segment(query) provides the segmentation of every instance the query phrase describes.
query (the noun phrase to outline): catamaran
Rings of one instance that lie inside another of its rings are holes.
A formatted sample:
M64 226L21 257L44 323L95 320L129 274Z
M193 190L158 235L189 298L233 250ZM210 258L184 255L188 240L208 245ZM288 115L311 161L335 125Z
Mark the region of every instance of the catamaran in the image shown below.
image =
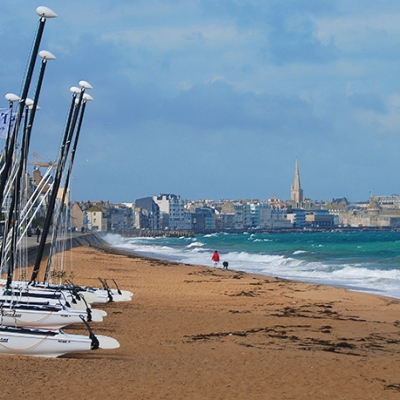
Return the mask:
M99 348L104 349L115 349L120 346L117 340L113 338L101 335L95 335L90 331L88 336L66 333L61 330L38 329L2 326L0 326L0 354L21 355L43 357L57 357L68 353L95 350Z
M108 349L115 349L120 346L115 338L94 334L87 322L101 322L106 315L105 311L92 308L90 304L131 300L132 292L110 289L104 280L102 288L91 288L63 282L56 284L48 282L50 264L55 247L57 234L69 184L69 179L87 101L93 100L85 91L92 88L87 81L79 81L80 88L71 87L72 100L58 159L54 178L50 179L47 174L45 183L49 188L47 192L47 213L30 281L16 280L15 272L24 262L20 244L23 233L23 226L30 226L32 220L39 207L35 207L41 194L37 190L29 199L26 195L26 169L30 138L47 61L56 59L51 53L46 51L38 51L46 20L58 16L50 9L41 5L35 10L39 16L39 23L21 95L6 94L6 98L10 103L10 120L8 124L6 143L0 158L0 205L5 216L0 247L0 271L7 274L7 278L0 283L0 354L16 354L47 357L56 357L70 352L95 350L99 348ZM51 250L43 282L38 283L38 275L46 244L47 236L51 229L53 233L51 244ZM38 53L42 59L34 100L30 101L27 97L32 79L36 58ZM89 332L88 336L65 333L60 329L72 323L84 323ZM18 105L14 123L10 123L14 103L18 101ZM61 203L57 198L62 179L65 181ZM18 135L23 118L22 138ZM65 179L64 170L68 171Z
M91 310L87 313L84 313L79 310L75 310L69 309L65 306L61 305L52 305L17 302L0 302L0 325L10 326L25 327L47 328L52 329L59 329L69 325L83 323L84 319L88 322L99 322L103 321L103 317L102 313L95 309Z

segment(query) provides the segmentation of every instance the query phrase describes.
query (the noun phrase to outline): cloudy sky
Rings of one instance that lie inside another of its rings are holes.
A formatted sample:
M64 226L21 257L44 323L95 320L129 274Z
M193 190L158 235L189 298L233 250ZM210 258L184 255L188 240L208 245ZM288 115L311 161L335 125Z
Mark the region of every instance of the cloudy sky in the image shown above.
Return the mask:
M34 3L30 0L5 1L0 16L1 47L0 70L0 94L9 92L20 93L28 59L39 18L34 10L41 4L57 12L58 18L47 20L40 49L51 51L57 58L48 65L39 103L41 107L36 119L30 151L38 153L42 161L54 160L57 156L70 102L69 88L83 79L91 83L94 101L88 103L74 166L71 191L72 200L107 200L119 202L162 193L174 193L188 199L256 198L263 200L274 197L289 199L296 158L299 162L302 187L307 198L326 200L346 196L352 201L367 199L371 194L380 195L399 193L400 148L400 3L390 0L120 0L75 0Z

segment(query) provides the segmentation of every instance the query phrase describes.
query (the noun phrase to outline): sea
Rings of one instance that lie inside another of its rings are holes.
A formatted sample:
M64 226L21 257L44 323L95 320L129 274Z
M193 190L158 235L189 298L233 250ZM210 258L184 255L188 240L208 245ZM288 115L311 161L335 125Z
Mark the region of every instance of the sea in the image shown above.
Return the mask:
M107 234L104 238L111 246L145 256L187 264L213 267L211 257L215 249L220 253L220 268L223 261L227 261L230 269L310 283L341 287L356 291L372 293L400 299L400 231L350 231L314 232L302 231L286 233L253 233L249 232L238 234L223 233L201 234L191 237L125 237L115 234Z

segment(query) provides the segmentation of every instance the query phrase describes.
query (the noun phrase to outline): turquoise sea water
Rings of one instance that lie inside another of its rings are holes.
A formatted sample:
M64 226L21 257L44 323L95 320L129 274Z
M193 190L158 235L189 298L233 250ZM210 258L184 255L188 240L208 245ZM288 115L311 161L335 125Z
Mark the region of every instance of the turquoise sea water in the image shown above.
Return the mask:
M211 257L214 250L219 250L221 261L228 261L230 269L245 271L301 281L345 287L355 290L380 294L400 298L400 232L320 232L233 234L222 233L196 236L192 238L123 238L118 235L109 234L104 238L113 246L151 257L191 264L212 266Z

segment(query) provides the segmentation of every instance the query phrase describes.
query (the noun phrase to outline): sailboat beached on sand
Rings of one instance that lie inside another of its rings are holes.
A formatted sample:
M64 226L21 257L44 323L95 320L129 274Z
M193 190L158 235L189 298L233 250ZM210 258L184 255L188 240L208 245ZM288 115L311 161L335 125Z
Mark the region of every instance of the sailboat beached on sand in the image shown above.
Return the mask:
M0 354L16 354L49 357L54 357L71 352L119 348L119 342L113 338L94 334L88 322L101 322L106 315L105 311L92 308L90 304L114 301L130 301L132 296L131 292L109 288L106 282L102 281L103 288L91 288L61 281L57 284L49 282L52 255L55 251L57 232L59 228L73 162L87 101L93 100L85 91L92 88L88 82L80 80L79 87L71 87L72 98L68 117L56 166L55 176L51 179L45 178L49 188L47 192L47 212L34 266L30 280L15 280L15 272L24 264L23 247L20 240L24 234L22 226L29 226L35 215L38 198L37 193L33 193L31 197L26 197L26 169L31 133L47 62L56 58L48 51L38 51L46 20L58 16L50 9L41 5L36 11L40 18L30 59L22 91L20 97L8 92L6 96L10 106L5 147L0 158L0 202L4 216L4 222L1 240L0 266L2 273L6 273L6 279L0 282ZM48 235L52 229L53 235L49 260L42 282L38 282L39 272L43 257ZM42 61L33 101L29 101L28 94L38 53ZM90 336L72 335L59 329L73 323L82 323L86 325ZM62 202L58 199L59 187L63 187ZM18 102L17 111L13 114L13 104ZM11 115L16 116L12 123Z

